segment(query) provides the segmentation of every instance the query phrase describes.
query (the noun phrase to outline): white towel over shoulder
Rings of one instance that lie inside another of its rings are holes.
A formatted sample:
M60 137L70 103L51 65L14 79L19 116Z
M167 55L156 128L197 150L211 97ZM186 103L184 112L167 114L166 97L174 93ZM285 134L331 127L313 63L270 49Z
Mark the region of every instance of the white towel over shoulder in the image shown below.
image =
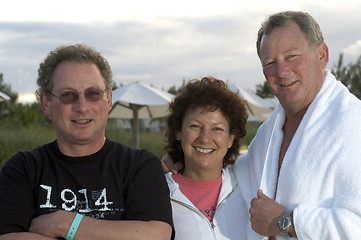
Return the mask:
M243 196L248 203L255 197L257 189L262 189L265 194L274 199L285 208L294 210L294 220L296 232L299 239L360 239L361 235L361 101L349 93L348 89L327 70L326 76L322 89L309 107L298 128L287 151L281 168L278 183L277 174L279 153L283 137L282 127L285 120L285 114L283 108L279 105L270 118L259 129L255 138L250 145L248 153L237 162L235 167ZM253 232L249 224L248 231L249 239L260 239L258 235Z

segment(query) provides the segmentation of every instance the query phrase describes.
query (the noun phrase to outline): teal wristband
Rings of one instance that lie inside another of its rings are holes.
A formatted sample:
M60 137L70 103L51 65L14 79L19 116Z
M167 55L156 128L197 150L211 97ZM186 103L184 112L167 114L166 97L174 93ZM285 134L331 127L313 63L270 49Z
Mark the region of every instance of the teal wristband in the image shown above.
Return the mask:
M83 217L83 215L82 215L78 213L77 213L75 217L67 234L66 239L67 240L73 240L73 239L78 228Z

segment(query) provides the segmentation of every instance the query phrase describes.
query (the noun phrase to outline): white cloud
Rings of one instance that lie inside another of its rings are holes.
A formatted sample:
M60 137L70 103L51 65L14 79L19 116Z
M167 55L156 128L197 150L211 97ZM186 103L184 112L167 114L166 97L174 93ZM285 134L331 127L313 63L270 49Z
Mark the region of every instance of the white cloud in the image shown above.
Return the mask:
M217 15L223 15L231 12L235 7L236 0L141 0L103 0L100 2L97 0L63 0L57 3L46 0L11 0L2 5L2 13L0 17L0 21L47 21L87 23L92 22L111 22L127 20L138 21L150 20L154 17L161 16L184 17L184 16L193 17L197 17Z
M195 17L199 18L209 16L218 16L236 14L244 12L270 12L293 9L294 10L299 10L309 5L321 7L325 9L334 8L338 8L341 4L343 8L357 4L360 4L358 0L296 0L292 1L286 0L254 0L250 1L230 0L127 0L87 0L64 0L57 2L46 0L11 0L1 5L2 12L0 16L0 21L10 21L14 22L27 21L86 23L101 22L110 23L118 21L152 21L155 17L164 16L177 18L182 17Z
M361 54L361 40L358 40L358 41L351 45L345 48L344 48L342 52L348 55L355 56L360 56Z

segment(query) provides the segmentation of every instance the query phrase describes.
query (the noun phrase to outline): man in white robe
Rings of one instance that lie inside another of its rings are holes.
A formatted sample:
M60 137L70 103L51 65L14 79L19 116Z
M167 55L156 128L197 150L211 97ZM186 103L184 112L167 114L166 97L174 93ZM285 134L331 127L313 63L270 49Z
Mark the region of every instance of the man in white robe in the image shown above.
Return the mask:
M361 102L326 69L328 61L328 50L317 22L308 13L287 11L272 15L263 24L258 34L257 49L262 65L264 74L272 91L277 97L280 103L268 121L261 126L249 147L248 154L242 157L235 165L236 173L244 200L249 203L250 222L247 228L247 239L261 239L265 236L280 239L294 238L303 239L359 239L361 234Z

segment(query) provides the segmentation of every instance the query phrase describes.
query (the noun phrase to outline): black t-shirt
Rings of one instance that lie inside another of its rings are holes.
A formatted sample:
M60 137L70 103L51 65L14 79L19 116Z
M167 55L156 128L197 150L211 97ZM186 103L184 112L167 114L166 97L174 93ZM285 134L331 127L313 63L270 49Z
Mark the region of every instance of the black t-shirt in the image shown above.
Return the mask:
M159 159L153 154L145 150L131 148L107 139L102 149L91 155L83 157L71 157L63 155L60 151L56 141L32 150L19 152L7 161L0 172L0 235L6 233L28 231L32 219L40 215L49 213L59 210L73 211L93 218L109 220L156 220L166 222L173 226L169 196L169 191Z

